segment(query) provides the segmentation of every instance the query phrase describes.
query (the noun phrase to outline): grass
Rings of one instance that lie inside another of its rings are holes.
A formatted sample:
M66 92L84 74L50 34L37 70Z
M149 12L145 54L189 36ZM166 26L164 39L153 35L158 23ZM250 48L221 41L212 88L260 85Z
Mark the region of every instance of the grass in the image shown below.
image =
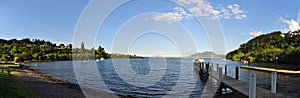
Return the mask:
M18 78L19 77L13 76L14 72L12 72L12 75L10 75L6 72L2 73L2 71L0 68L0 89L1 87L0 94L0 98L34 98L34 96L30 95L30 93L19 83Z

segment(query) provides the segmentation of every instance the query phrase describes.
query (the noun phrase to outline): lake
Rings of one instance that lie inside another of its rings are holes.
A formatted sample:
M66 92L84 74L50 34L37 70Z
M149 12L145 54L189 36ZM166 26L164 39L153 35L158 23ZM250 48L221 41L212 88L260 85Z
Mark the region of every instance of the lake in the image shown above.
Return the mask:
M205 83L199 76L192 63L193 59L191 58L149 58L145 59L109 59L97 62L95 61L89 61L87 64L80 61L67 61L45 62L32 62L27 65L36 70L75 84L79 84L84 87L113 93L126 96L143 97L157 97L170 96L183 97L187 96L192 97L201 97ZM300 77L297 75L290 75L278 74L277 91L287 94L293 97L299 97L300 91L299 89L300 85ZM249 74L253 72L257 74L257 85L270 90L271 74L267 72L263 72L244 69L240 69L240 80L247 82L249 81ZM234 73L235 67L243 65L242 63L223 59L210 59L208 58L204 60L213 64L219 64L220 67L224 67L224 65L228 65L228 76L235 77ZM253 66L274 67L274 64L266 63L252 63ZM279 65L279 69L284 67L293 70L297 70L300 67L288 65ZM218 69L214 65L214 70Z

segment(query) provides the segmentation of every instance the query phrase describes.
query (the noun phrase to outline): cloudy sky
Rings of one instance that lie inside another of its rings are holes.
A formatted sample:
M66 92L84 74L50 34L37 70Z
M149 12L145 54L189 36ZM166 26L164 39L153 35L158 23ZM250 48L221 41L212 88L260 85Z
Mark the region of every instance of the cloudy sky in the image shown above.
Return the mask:
M218 44L214 44L215 41L222 41L225 45L224 51L215 51L221 53L225 53L238 48L240 44L247 42L251 38L274 31L281 31L286 32L300 29L300 1L296 0L277 0L271 2L267 0L253 0L249 1L241 0L173 0L169 1L165 0L132 0L132 1L121 4L108 15L96 35L92 39L96 39L95 46L101 45L109 52L115 52L113 48L114 42L130 43L128 47L119 47L115 50L125 50L118 52L149 56L155 55L172 56L188 55L194 52L212 51L214 46L221 46ZM49 40L58 43L72 43L77 23L82 13L90 1L88 0L0 0L0 38L5 39L17 38L18 39L27 38L36 39L34 38ZM123 41L131 35L140 32L140 35L132 37L130 42ZM94 9L94 13L101 13L102 9ZM207 28L206 24L210 24L210 21L218 24L211 25ZM209 29L222 29L211 33ZM186 43L186 46L180 46L180 43ZM188 49L193 47L194 45L197 49ZM180 47L188 47L181 50ZM211 38L212 34L215 39ZM111 6L107 3L107 7ZM94 24L86 24L89 26ZM181 40L185 38L189 40ZM174 35L179 37L172 37Z

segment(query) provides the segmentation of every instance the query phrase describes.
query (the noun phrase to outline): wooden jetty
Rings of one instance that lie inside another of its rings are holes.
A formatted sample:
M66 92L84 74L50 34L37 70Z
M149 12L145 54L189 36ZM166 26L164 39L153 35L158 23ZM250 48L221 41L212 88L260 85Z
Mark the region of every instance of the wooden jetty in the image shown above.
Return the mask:
M300 74L300 71L287 70L272 68L265 68L261 67L249 66L240 66L240 68L248 69L262 71L270 72L274 72L288 74Z
M227 67L225 64L225 74L223 74L222 69L224 68L217 66L218 71L214 71L212 67L214 66L209 64L210 63L204 65L204 63L200 63L194 62L195 67L196 66L199 66L200 69L199 72L200 75L207 74L218 81L219 84L220 82L219 90L219 94L222 94L222 91L224 87L226 91L227 87L228 88L234 92L238 92L238 93L243 95L243 97L256 98L285 98L283 94L277 93L276 92L276 91L272 93L271 90L263 89L265 88L256 87L256 75L255 78L255 83L252 83L252 79L249 83L238 80L239 74L238 69L239 71L239 67L236 67L236 77L234 78L227 76ZM253 84L255 86L252 86ZM254 94L251 93L255 92L254 93ZM276 81L275 83L276 86L276 84ZM275 85L275 88L276 89L276 87ZM251 82L252 84L251 86Z

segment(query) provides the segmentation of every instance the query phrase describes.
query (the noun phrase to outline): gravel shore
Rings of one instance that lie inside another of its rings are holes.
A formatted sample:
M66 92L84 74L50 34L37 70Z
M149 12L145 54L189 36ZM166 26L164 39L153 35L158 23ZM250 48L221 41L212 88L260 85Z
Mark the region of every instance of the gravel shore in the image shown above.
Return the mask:
M60 80L60 79L44 74L34 70L27 67L27 68L22 69L18 70L15 70L15 75L20 78L19 79L20 84L26 88L31 94L32 95L38 98L87 98L103 97L106 98L128 98L128 97L117 95L110 93L109 93L102 91L97 91L86 88L80 88L78 84L74 84ZM84 89L84 93L83 93L81 89Z
M24 86L27 90L28 89L31 94L39 98L85 98L84 94L83 94L78 85L65 82L56 78L54 78L48 75L41 73L35 71L30 69L23 69L25 70L21 70L17 71L16 76L18 76L20 81L20 84Z

